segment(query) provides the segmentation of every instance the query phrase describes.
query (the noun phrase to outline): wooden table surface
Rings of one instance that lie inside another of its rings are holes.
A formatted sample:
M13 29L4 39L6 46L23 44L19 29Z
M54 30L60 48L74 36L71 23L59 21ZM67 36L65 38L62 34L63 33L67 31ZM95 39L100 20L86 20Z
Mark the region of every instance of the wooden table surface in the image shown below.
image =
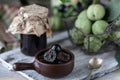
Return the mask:
M105 75L102 77L95 79L96 80L120 80L120 70L118 70L113 72L112 72L106 75Z
M88 68L88 64L87 62L94 56L85 55L84 52L81 51L80 48L73 45L71 43L68 39L68 36L66 32L64 32L58 35L53 36L53 38L48 39L48 43L50 43L47 45L53 44L51 43L55 42L59 43L63 47L68 48L74 53L75 57L75 66L73 72L69 75L63 78L59 79L51 79L44 77L43 76L39 74L34 71L30 70L26 71L23 71L25 74L33 78L36 78L33 80L84 80L84 79L87 75L89 71ZM103 59L104 61L103 66L98 70L94 72L92 76L93 78L96 77L101 77L96 79L97 80L120 80L119 74L120 76L120 71L111 72L117 69L116 68L117 63L114 58L114 51L111 51L107 53L103 53L95 56L98 57L99 57ZM10 52L6 52L2 54L0 54L0 58L6 61L7 63L12 64L17 61L22 62L20 61L24 61L28 62L33 61L33 57L29 57L22 54L19 49L15 49L17 50L11 50ZM4 70L2 65L0 68L0 80L25 80L24 77L18 74L17 74L14 72L11 73L9 70L5 69ZM18 77L18 78L14 75L15 73ZM12 77L14 79L11 79ZM11 75L11 78L10 77Z
M8 70L8 69L3 66L2 65L0 62L0 80L29 80L27 79L21 75L13 71Z
M0 80L29 80L27 79L21 75L20 75L15 72L10 71L6 68L0 64ZM120 71L118 70L119 71L115 71L105 75L102 77L95 79L96 80L120 80Z

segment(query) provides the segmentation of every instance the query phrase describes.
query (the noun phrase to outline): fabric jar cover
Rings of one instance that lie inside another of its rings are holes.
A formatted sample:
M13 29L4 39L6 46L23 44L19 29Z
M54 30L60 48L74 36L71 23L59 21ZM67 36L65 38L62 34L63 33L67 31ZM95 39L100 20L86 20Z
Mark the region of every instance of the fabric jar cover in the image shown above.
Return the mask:
M20 8L18 12L18 14L13 20L7 31L12 33L13 34L33 34L39 37L40 36L45 33L46 33L48 37L50 37L52 33L52 32L49 25L48 14L48 9L44 7L34 4L31 5L23 7Z

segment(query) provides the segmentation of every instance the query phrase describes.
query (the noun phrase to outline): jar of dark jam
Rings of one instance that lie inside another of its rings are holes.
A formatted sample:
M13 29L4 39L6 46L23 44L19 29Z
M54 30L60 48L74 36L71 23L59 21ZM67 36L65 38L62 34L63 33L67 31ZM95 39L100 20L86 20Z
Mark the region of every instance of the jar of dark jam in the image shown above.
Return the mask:
M26 55L33 56L37 53L36 52L45 48L46 48L47 41L46 37L46 33L43 34L39 37L35 35L31 34L21 34L21 52Z

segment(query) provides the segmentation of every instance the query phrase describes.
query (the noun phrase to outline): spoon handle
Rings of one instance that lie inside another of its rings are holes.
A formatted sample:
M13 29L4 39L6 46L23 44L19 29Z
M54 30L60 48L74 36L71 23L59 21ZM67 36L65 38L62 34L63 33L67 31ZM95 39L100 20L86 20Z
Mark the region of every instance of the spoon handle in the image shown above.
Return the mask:
M92 68L85 79L86 80L90 80L91 79L91 75L92 75L93 70Z

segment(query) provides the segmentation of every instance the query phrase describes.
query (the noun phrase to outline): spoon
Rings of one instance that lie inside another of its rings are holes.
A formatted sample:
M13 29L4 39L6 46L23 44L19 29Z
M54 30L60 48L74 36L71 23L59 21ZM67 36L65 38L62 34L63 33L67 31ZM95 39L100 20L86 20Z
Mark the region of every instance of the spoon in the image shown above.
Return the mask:
M101 58L97 58L95 57L89 60L89 66L87 66L91 69L88 75L85 80L90 80L92 72L95 70L99 69L102 65L103 61Z

